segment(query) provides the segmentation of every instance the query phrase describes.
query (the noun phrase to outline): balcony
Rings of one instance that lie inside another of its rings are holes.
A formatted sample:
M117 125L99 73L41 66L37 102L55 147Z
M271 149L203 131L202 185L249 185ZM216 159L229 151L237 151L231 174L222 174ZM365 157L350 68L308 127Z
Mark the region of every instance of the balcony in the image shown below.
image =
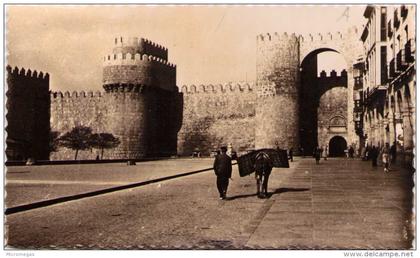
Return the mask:
M408 66L408 63L406 61L405 51L406 50L402 49L398 52L396 59L397 59L397 70L401 72L405 70Z
M395 58L391 60L389 66L389 80L391 80L397 76L398 74L395 68Z
M378 85L374 87L369 91L367 93L366 104L369 105L379 99L383 99L385 97L387 90L388 87L385 85Z
M363 76L357 76L359 77L355 77L354 80L354 90L358 90L363 88Z
M385 85L388 81L388 68L386 64L386 62L384 62L381 66L381 72L380 70L381 76L381 85Z
M359 56L355 62L353 64L354 73L354 77L358 77L365 69L365 57L363 56Z
M368 36L369 32L367 26L365 26L360 39L361 39L362 42L365 42Z
M355 121L355 130L357 135L362 136L363 136L363 122L361 121Z
M355 100L354 103L354 113L361 113L363 110L362 101L360 100Z
M404 47L405 56L405 60L407 63L411 63L414 62L414 56L415 48L415 44L413 39L409 39L411 40L408 40Z

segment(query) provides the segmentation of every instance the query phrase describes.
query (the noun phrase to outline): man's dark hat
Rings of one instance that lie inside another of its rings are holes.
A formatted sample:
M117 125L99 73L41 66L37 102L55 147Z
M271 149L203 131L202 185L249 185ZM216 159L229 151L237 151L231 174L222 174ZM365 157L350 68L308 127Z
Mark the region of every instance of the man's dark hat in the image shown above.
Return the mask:
M227 151L227 147L226 146L222 146L220 149L223 151Z

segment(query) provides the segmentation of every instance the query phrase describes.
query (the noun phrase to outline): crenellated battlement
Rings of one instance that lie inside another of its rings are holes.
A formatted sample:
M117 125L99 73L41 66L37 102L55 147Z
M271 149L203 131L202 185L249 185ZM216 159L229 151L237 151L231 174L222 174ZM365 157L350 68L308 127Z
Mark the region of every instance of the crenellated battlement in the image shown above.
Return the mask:
M317 78L338 78L343 77L347 78L347 71L344 69L343 69L340 74L341 75L337 76L337 72L334 70L330 71L330 73L328 77L327 74L325 70L323 70L320 72L320 76Z
M114 38L115 44L111 52L103 57L103 86L107 92L125 92L138 91L142 89L135 87L143 87L140 85L146 85L170 91L177 91L176 86L176 65L168 62L168 49L147 39L134 37L122 38L124 37Z
M276 32L272 33L269 33L261 34L257 36L257 41L262 43L265 42L276 42L281 41L298 40L299 42L303 42L307 43L309 42L326 41L343 40L343 33L341 32L330 33L304 34L295 34L293 33L289 35L289 34L285 32L280 34Z
M173 64L162 58L151 55L144 54L142 55L138 53L134 55L130 53L119 53L117 54L111 54L104 57L104 59L103 66L120 65L141 65L143 64L152 62L161 64L166 65L169 67L175 68L176 66L177 65Z
M84 91L78 92L74 91L70 93L69 91L61 92L62 91L59 91L55 92L51 92L50 95L51 99L77 99L96 98L100 98L103 96L102 92L98 91L95 92L91 91L86 92Z
M146 85L138 84L126 84L121 83L117 84L113 84L103 85L103 87L106 92L106 93L119 92L136 92L140 93L144 91L147 87Z
M208 93L212 94L229 93L233 93L252 92L254 89L255 84L252 81L251 83L245 82L239 82L235 83L214 84L202 85L183 85L181 88L181 92L185 94L193 94Z
M143 55L145 54L155 56L162 59L167 60L168 58L168 49L159 44L156 43L144 38L134 37L118 37L114 39L114 46L112 52L114 54L125 54L129 53L132 55L138 54Z
M329 33L306 34L300 35L299 34L299 38L300 42L308 42L323 41L342 40L343 40L343 36L342 32L338 32L332 33L328 32Z
M49 79L49 74L47 73L44 74L42 71L38 73L35 69L33 72L30 69L26 70L23 68L20 69L17 67L12 68L9 64L6 68L6 69L8 73L9 74L16 77L22 77L36 79L48 81Z
M286 41L292 40L297 41L299 36L294 33L290 34L290 35L286 32L280 34L276 32L272 33L259 34L257 37L257 41L260 42L267 42Z
M7 85L6 94L7 122L6 129L8 139L6 149L7 160L20 160L32 157L37 160L44 160L48 159L50 151L48 145L50 127L49 74L28 69L15 67L14 68L7 64L6 70L7 75L5 75ZM8 142L13 138L13 143Z
M140 37L117 37L115 38L114 39L114 45L119 47L132 46L138 46L143 44L163 51L167 51L169 50L165 47L148 39Z
M142 38L140 39L140 43L144 42L144 44L146 44L150 46L167 52L168 50L167 48L148 39Z

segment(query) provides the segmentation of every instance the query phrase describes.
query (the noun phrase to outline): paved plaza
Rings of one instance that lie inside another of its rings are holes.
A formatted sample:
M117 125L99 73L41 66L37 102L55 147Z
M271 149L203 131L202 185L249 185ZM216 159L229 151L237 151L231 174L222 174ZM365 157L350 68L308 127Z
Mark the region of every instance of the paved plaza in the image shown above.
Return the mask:
M269 184L270 198L258 200L253 175L241 178L235 165L226 200L219 200L213 171L209 171L129 189L7 215L6 220L7 240L9 248L36 249L225 249L248 248L255 249L409 249L413 238L411 212L412 192L411 172L395 168L386 175L381 167L371 168L370 163L357 160L331 159L316 165L313 159L297 159L289 169L273 169ZM211 167L213 159L184 159L139 163L135 166L116 164L15 167L8 167L6 203L8 207L125 184Z

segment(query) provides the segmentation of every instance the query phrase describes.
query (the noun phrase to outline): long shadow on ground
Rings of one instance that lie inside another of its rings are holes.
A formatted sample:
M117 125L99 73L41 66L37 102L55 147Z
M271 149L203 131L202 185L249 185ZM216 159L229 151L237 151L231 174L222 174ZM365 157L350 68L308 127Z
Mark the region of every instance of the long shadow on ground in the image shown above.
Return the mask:
M299 192L308 191L311 189L307 188L279 188L272 192L268 192L266 198L270 198L272 195L279 194L287 192ZM255 194L247 194L232 196L226 198L226 200L231 200L245 198L256 196L257 196L257 193L253 193Z
M279 188L277 189L273 192L268 192L267 194L267 198L269 198L273 195L275 194L279 194L289 192L301 192L308 191L311 189L307 188Z

